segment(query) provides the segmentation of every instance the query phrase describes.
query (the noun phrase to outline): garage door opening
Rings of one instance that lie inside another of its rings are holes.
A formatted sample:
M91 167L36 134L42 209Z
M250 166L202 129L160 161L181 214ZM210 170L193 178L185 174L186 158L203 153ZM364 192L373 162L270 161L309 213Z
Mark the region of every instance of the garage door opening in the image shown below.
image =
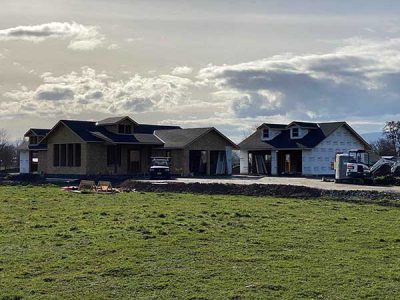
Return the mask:
M281 175L301 175L302 173L302 151L296 150L291 150L289 151L279 151L278 154L278 173Z
M228 174L228 170L227 159L226 151L210 151L210 174L213 175L226 175Z
M190 150L189 153L189 172L194 175L207 175L207 151L199 150Z

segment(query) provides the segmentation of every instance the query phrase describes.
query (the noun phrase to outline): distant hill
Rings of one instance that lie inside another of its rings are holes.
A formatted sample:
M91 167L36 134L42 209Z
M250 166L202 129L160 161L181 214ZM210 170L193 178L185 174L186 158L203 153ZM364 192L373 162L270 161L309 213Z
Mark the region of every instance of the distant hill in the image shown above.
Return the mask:
M370 143L375 141L382 137L382 132L371 132L369 133L365 133L360 135L366 140L366 141Z

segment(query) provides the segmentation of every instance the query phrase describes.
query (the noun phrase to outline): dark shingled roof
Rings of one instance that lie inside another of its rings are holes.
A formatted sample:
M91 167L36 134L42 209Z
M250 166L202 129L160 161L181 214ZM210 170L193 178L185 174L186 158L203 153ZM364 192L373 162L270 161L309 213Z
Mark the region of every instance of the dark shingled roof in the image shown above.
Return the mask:
M296 121L294 121L292 122L286 126L289 127L293 125L297 125L304 128L318 128L319 126L319 124L318 123L306 122Z
M108 131L103 128L98 128L98 130L89 132L94 136L99 138L102 140L108 141L113 143L130 144L145 144L160 145L164 145L161 141L152 134L143 134L139 133L127 134L116 134Z
M142 124L137 125L139 126L135 126L134 131L135 133L139 133L152 134L157 130L167 130L176 129L180 129L182 128L178 126L160 125Z
M154 134L164 142L164 148L183 148L190 143L202 135L213 129L214 128L190 128L184 129L162 130L156 130Z
M112 117L101 120L97 122L97 125L101 125L102 126L107 125L111 125L119 122L127 118L128 119L135 124L138 124L128 116L119 116L117 117Z
M230 140L215 128L213 127L208 127L204 128L188 128L184 129L162 130L156 130L154 133L158 138L164 142L164 148L171 149L180 149L184 148L195 140L203 135L213 131L219 135L229 143L231 144L234 149L238 149L237 145Z
M163 143L157 138L153 134L139 133L134 132L133 134L119 134L113 133L107 130L102 126L96 125L96 122L84 121L64 120L59 121L64 124L86 142L101 142L106 141L114 143L144 144L162 145Z
M312 128L302 139L290 139L290 129L284 129L281 133L271 140L267 141L262 141L260 131L255 132L239 144L240 149L256 150L281 149L302 149L313 148L316 146L341 126L345 126L363 143L369 148L369 145L345 122L329 122L331 123L305 123L307 128ZM299 125L305 122L295 122ZM314 126L310 125L314 124Z
M99 142L103 141L103 140L91 134L91 131L95 131L99 128L96 126L96 122L88 121L66 120L61 120L60 122L64 124L80 137L83 140L87 142Z
M264 124L260 125L257 129L264 127L268 127L272 129L284 129L288 126L285 124L278 124L266 123L262 123Z
M38 136L43 136L47 135L48 131L49 133L51 129L45 129L35 128L31 128L25 133L25 137L29 132L31 132Z

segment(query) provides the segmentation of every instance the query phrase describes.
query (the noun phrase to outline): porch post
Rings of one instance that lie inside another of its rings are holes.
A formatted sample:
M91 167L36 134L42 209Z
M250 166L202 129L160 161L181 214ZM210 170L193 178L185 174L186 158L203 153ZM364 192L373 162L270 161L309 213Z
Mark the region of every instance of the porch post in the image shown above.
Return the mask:
M207 158L206 171L207 176L210 176L211 174L210 156L210 151L208 150L206 151L207 155L206 153Z
M247 175L249 174L249 169L248 171L249 166L249 162L248 151L246 150L240 150L240 174Z
M271 153L271 175L278 175L278 151L276 150L272 150Z

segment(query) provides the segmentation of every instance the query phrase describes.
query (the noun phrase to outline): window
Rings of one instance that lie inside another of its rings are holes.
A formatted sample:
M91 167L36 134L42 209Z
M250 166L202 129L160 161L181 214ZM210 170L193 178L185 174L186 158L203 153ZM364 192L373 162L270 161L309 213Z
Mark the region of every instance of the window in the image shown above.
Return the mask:
M114 165L116 164L121 165L121 147L117 146L107 146L107 165Z
M67 144L60 144L60 166L66 166L66 162L67 158L66 154Z
M53 166L56 167L80 167L81 165L81 144L54 144L53 147Z
M264 128L262 134L263 139L269 139L270 134L269 129L270 128Z
M60 165L59 148L59 144L54 144L53 147L53 166L55 166L56 167Z
M118 133L123 134L124 133L124 129L125 129L124 125L120 124L118 126Z
M75 165L76 167L80 167L81 165L81 144L75 144Z
M119 124L118 127L118 133L121 134L131 134L132 132L132 126L130 125Z
M292 128L292 136L293 138L298 137L299 137L299 128Z
M31 136L29 139L30 144L38 144L38 137L36 136Z
M71 167L74 165L74 144L67 144L67 164L70 168Z
M125 125L125 133L127 134L131 134L132 132L131 126L129 125Z

